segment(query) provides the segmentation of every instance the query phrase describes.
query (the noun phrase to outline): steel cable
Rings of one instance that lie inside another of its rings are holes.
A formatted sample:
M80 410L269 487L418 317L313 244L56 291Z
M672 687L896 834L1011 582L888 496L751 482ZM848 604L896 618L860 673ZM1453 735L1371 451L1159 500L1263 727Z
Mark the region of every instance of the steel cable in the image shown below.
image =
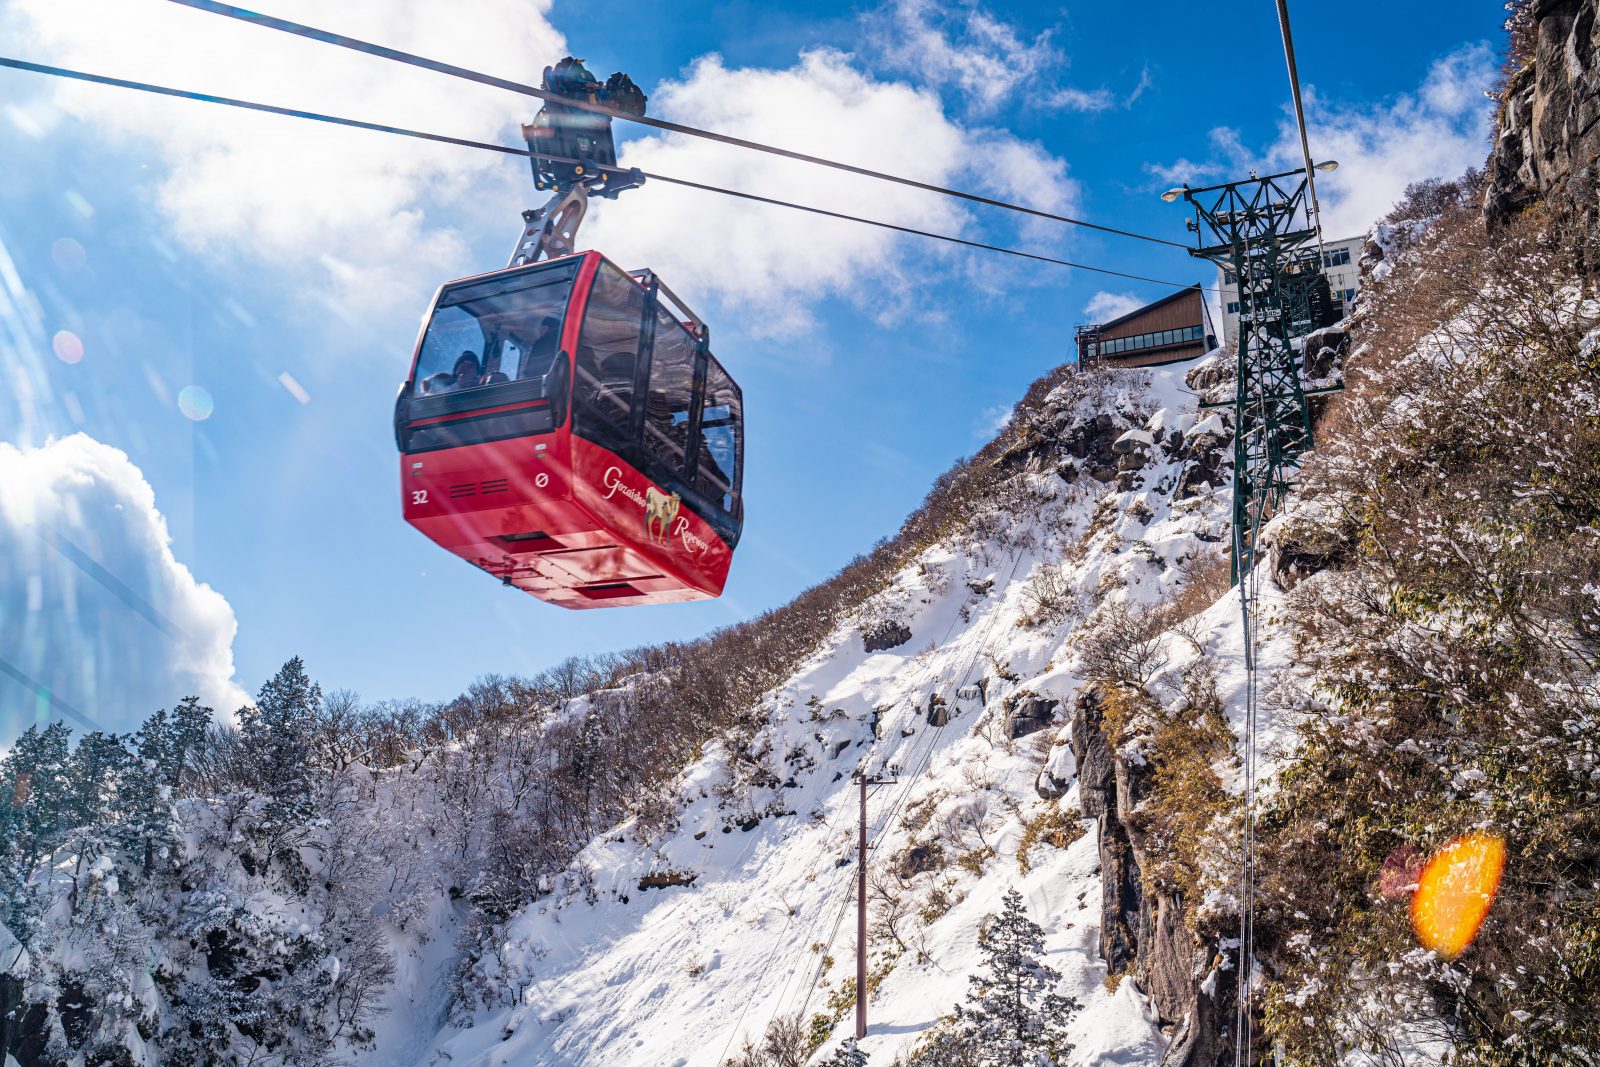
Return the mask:
M1284 48L1294 110L1303 157L1313 224L1317 234L1319 252L1323 251L1319 204L1315 186L1315 169L1310 151L1303 101L1286 0L1276 0L1281 35Z
M1187 248L1185 244L938 185L652 117L631 114L598 104L569 98L544 89L302 24L213 0L169 0L186 7L416 67L564 106L658 129L807 163L1067 224L1172 247Z
M525 149L234 98L108 76L0 56L0 67L108 86L306 120L527 158L534 154ZM1114 270L849 214L823 208L641 170L647 179L940 241L1101 274L1180 289L1192 288L1188 284ZM540 154L540 158L563 164L578 164L578 160ZM602 167L603 172L631 174L627 168Z

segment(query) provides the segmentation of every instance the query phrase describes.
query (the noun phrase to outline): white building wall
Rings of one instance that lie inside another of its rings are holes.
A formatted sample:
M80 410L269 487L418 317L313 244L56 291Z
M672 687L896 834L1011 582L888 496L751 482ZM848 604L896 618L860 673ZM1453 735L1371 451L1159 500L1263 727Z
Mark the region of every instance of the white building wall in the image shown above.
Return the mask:
M1359 290L1359 261L1365 237L1359 236L1324 243L1324 266L1335 301L1341 301L1346 314L1351 309L1356 294ZM1230 282L1226 271L1219 267L1219 285L1225 343L1231 346L1236 344L1238 332L1238 289L1236 280Z

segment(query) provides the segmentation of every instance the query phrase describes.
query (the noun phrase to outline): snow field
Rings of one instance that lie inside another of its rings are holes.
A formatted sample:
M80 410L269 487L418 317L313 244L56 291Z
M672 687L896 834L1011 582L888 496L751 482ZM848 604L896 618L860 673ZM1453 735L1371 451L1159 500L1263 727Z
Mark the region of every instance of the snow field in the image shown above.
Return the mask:
M1033 788L1042 769L1070 780L1074 764L1061 727L1080 686L1070 644L1083 612L1025 629L1030 583L1042 568L1056 567L1084 605L1107 588L1123 587L1130 602L1149 605L1174 585L1180 560L1226 542L1227 488L1174 504L1170 492L1182 465L1159 442L1175 431L1212 432L1216 416L1200 421L1180 366L1114 376L1073 420L1114 409L1151 456L1135 489L1064 490L1054 472L1028 474L1041 501L1035 514L1014 516L1005 541L936 545L861 614L904 621L914 636L898 648L866 654L856 627L844 627L762 703L767 721L760 734L781 784L752 790L746 806L766 813L754 825L719 800L731 757L719 741L677 779L679 825L660 840L641 845L627 823L591 841L551 891L510 920L497 958L479 963L505 992L505 1001L423 1041L427 1018L437 1016L437 950L411 947L373 1063L643 1067L715 1067L782 1013L827 1011L826 996L853 974L857 769L899 780L874 790L867 807L874 869L888 869L916 835L905 826L908 812L935 819L969 811L993 855L910 878L913 907L927 904L934 881L947 885L948 908L915 933L871 1000L865 1051L884 1066L962 998L978 959L975 930L1014 885L1045 932L1049 965L1063 974L1059 990L1084 1005L1071 1024L1075 1064L1155 1064L1165 1044L1153 1012L1132 981L1108 991L1098 947L1100 908L1098 845L1093 827L1064 850L1036 845L1029 874L1020 875L1016 857L1024 820L1052 805L1077 812L1076 782L1059 801L1043 801ZM1237 729L1245 678L1236 601L1226 598L1205 613L1206 648ZM1025 690L1060 703L1053 724L1032 737L1007 738L1004 702ZM948 702L949 725L933 727L925 714L935 693ZM1174 675L1199 653L1175 641L1166 674ZM433 916L436 945L448 942L447 907ZM824 1050L849 1034L854 1011L846 1010ZM987 698L961 699L957 692L982 680ZM685 883L640 889L647 875ZM884 965L883 944L874 943L873 967Z

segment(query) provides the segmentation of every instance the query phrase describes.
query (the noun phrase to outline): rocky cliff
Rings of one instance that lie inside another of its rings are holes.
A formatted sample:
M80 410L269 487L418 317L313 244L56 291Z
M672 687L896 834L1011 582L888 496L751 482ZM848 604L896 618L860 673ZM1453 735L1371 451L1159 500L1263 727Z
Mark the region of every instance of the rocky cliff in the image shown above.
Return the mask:
M1182 894L1153 884L1148 873L1158 866L1142 831L1137 812L1153 793L1149 763L1121 758L1108 738L1101 694L1091 689L1078 699L1070 724L1070 738L1077 762L1083 815L1096 821L1100 856L1101 910L1100 952L1110 973L1127 975L1143 989L1170 1036L1159 1067L1212 1067L1232 1061L1233 1047L1229 1031L1234 1001L1232 985L1211 977L1217 961L1215 947L1191 928Z
M1496 139L1488 161L1484 213L1492 229L1502 227L1518 213L1537 203L1544 203L1571 220L1589 235L1585 258L1591 269L1600 264L1600 246L1594 238L1600 218L1600 25L1597 0L1526 0L1513 6L1512 41L1498 119Z

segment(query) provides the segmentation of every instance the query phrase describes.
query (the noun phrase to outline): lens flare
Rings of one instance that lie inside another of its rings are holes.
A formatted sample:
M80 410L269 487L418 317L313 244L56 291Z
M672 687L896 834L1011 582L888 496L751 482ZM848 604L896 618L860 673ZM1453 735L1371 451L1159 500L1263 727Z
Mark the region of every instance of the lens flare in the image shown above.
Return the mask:
M1385 860L1380 871L1378 889L1384 897L1395 900L1407 899L1416 891L1423 866L1423 858L1420 852L1410 845L1402 845L1391 851Z
M204 421L214 412L214 400L206 389L197 385L188 385L179 391L177 398L178 407L182 414L193 421Z
M87 255L81 243L71 237L63 237L53 242L51 250L53 260L64 270L71 271L79 270L86 265Z
M1485 833L1473 833L1455 840L1430 859L1423 869L1411 905L1412 923L1420 944L1446 959L1455 959L1472 943L1487 916L1498 889L1505 862L1505 846L1500 837Z
M84 356L84 345L80 338L71 331L63 330L55 334L53 340L53 348L57 356L64 362L70 364L78 364Z

